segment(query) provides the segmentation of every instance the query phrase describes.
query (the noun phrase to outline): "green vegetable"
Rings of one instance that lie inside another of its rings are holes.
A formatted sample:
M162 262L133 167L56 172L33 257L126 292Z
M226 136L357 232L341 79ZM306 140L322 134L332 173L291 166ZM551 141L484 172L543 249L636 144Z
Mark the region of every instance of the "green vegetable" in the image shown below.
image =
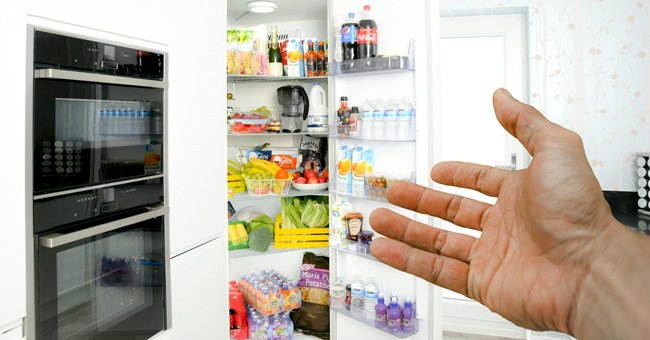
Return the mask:
M273 241L273 232L266 228L257 228L249 234L249 247L253 250L259 252L266 252Z
M258 222L265 224L274 224L274 222L272 218L267 215L262 214L256 217L251 220L251 223Z
M321 228L327 226L329 217L328 212L328 208L327 204L318 203L310 199L305 206L303 212L301 216L301 222L305 225L310 228Z

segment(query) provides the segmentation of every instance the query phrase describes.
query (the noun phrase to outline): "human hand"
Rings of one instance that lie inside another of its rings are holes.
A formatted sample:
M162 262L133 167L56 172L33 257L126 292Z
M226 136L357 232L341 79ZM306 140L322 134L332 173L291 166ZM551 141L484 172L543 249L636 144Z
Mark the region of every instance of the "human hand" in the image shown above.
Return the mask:
M370 217L371 228L387 237L374 240L370 252L382 262L474 299L518 325L535 330L551 329L569 333L575 328L576 310L585 281L591 277L590 264L597 262L614 235L626 229L615 221L586 158L582 142L578 135L549 121L535 109L512 98L507 91L501 89L494 92L493 102L497 118L503 127L521 142L534 158L527 169L514 171L461 162L442 162L433 167L430 178L441 184L471 189L498 198L494 205L412 184L393 185L388 191L388 200L398 206L444 219L459 226L482 231L479 238L447 231L417 222L386 209L376 209Z

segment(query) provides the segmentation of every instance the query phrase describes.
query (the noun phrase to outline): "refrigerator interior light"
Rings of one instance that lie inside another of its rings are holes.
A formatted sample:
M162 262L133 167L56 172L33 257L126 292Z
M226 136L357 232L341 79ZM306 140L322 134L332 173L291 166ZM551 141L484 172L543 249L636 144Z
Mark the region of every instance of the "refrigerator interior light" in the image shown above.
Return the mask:
M274 11L278 8L278 4L276 2L270 1L251 1L247 3L249 12L260 13L270 13Z

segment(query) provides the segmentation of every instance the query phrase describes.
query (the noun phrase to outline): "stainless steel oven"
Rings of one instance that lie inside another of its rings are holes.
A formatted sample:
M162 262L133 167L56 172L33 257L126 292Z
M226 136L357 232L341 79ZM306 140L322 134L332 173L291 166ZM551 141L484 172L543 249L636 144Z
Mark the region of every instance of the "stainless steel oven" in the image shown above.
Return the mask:
M32 192L31 221L33 240L33 334L37 340L128 339L147 339L169 327L168 251L165 161L166 74L164 53L31 28L28 32L33 77L28 81L32 124L28 143L31 154Z

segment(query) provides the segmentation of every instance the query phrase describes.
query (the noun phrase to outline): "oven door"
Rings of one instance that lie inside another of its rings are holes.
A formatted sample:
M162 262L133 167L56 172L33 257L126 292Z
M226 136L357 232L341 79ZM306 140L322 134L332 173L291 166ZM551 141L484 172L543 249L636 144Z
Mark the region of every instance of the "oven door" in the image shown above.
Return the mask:
M37 340L117 339L124 340L146 339L166 329L166 279L168 256L165 251L165 216L168 209L166 207L66 234L53 233L36 236L36 273L37 277L36 326Z
M163 138L164 82L55 69L40 69L35 71L33 120L34 196L160 174L163 162L162 144Z

